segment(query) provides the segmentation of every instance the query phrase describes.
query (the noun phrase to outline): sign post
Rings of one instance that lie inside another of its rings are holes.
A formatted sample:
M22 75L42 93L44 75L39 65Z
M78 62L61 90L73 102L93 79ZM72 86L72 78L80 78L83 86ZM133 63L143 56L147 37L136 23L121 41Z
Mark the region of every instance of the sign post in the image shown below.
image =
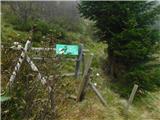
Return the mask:
M80 74L80 64L82 60L83 54L83 44L80 44L80 46L78 45L72 45L60 44L56 44L56 54L59 55L68 55L77 56L75 70L75 77L77 78Z
M77 78L80 74L80 65L82 60L83 54L83 44L80 44L79 50L79 54L77 58L75 72L75 77Z

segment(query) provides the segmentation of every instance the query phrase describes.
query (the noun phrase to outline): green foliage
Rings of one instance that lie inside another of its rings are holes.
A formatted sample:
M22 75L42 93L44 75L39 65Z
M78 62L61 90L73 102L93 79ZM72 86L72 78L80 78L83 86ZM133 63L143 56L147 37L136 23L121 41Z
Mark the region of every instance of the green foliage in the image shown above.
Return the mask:
M43 35L47 34L49 31L49 25L46 21L40 20L29 20L25 22L26 23L19 21L14 22L16 23L11 23L13 24L15 29L17 30L24 31L30 31L34 25L35 27L36 25L36 30L41 32Z
M48 23L46 21L38 20L34 22L34 26L35 24L36 26L37 31L39 31L44 35L46 35L49 31L50 28Z
M133 86L134 83L136 83L141 87L139 87L142 91L154 89L156 85L159 86L159 80L157 79L160 74L160 71L153 66L149 68L144 65L149 62L156 50L155 47L160 42L159 38L160 38L158 30L153 28L154 22L157 20L160 13L160 5L155 1L145 2L147 1L137 1L131 2L127 1L123 2L119 1L107 2L103 2L83 1L79 7L80 11L84 17L94 21L96 26L99 30L98 29L98 33L101 39L107 42L108 46L108 66L107 70L111 75L114 79L118 79L119 83L120 83L124 86L128 85L129 86ZM127 87L126 92L123 93L129 93L132 87Z
M19 20L17 20L11 24L15 25L14 26L14 29L21 31L30 31L33 25L33 21L31 20L29 20L26 22L25 23Z
M77 19L73 17L72 19L70 18L68 17L70 16L59 16L55 17L51 22L53 23L51 24L55 26L59 26L59 27L66 30L67 31L72 32L70 31L75 32L79 32L80 22L81 24L81 19L79 19L75 20Z
M38 42L42 41L42 35L41 31L37 31L33 33L32 38L34 42Z
M58 25L52 25L52 26L49 31L49 35L50 34L56 38L57 39L64 40L66 37L66 31Z
M154 51L155 53L153 45L155 45L158 37L158 31L153 30L146 28L138 28L136 29L130 29L123 31L119 34L116 35L112 38L111 39L112 43L109 44L111 49L113 50L113 56L118 59L121 63L129 65L132 64L143 63L148 61L149 57L150 54L151 56Z
M4 4L2 8L3 8L2 13L3 11L2 17L4 18L3 21L5 21L13 26L13 30L14 29L17 31L29 32L32 30L33 26L35 26L35 30L33 34L33 41L36 42L51 40L51 35L56 42L60 42L67 43L84 41L84 39L87 39L86 36L91 35L91 37L93 33L92 32L93 25L90 24L93 24L89 21L84 21L84 19L80 19L76 16L72 18L72 17L64 15L62 16L54 16L54 18L51 18L47 19L49 16L45 19L46 16L45 15L39 16L37 15L40 14L38 10L37 13L33 13L36 12L32 9L37 9L35 8L31 9L32 11L29 10L29 13L27 14L28 18L24 20L22 16L26 14L21 12L16 6L23 6L27 7L26 9L30 9L27 6L30 4L26 3L26 6L25 5L25 3L10 4L6 3L7 4ZM15 11L11 10L15 7L17 11ZM48 38L50 39L45 39Z
M131 69L125 77L126 77L127 80L128 78L128 86L129 84L129 83L133 83L132 81L135 81L133 82L139 85L140 88L152 91L156 89L158 85L159 87L160 85L160 65L157 65L156 68L151 66L141 66L134 68ZM131 78L133 79L130 79Z

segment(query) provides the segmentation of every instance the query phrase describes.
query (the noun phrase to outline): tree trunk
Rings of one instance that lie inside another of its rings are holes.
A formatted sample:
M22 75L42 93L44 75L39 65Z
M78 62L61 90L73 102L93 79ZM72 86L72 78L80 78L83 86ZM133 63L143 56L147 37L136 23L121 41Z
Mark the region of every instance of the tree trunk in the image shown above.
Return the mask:
M126 68L126 66L120 63L118 59L119 58L116 58L113 54L113 50L108 47L108 51L107 66L107 72L111 77L112 81L116 81L116 79L121 77L123 74Z

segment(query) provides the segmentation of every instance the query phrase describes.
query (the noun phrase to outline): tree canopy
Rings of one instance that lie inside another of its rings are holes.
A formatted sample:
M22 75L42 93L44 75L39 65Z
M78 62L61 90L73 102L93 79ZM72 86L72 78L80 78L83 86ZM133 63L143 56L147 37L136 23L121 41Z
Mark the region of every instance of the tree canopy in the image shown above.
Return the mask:
M153 72L153 69L146 69L145 64L148 63L155 52L156 47L159 42L159 31L153 27L154 23L158 18L160 14L160 5L155 1L132 1L134 2L126 1L111 1L113 2L105 1L98 2L96 1L84 1L80 3L79 7L81 14L86 18L96 22L94 23L98 29L98 33L101 41L107 41L108 47L108 65L107 69L113 78L123 82L124 85L133 85L133 83L138 83L143 90L148 90L150 86L155 85L154 83L159 84L160 82L155 76L157 77L157 71L156 76ZM152 77L149 76L152 72ZM151 85L148 85L148 83L152 83Z

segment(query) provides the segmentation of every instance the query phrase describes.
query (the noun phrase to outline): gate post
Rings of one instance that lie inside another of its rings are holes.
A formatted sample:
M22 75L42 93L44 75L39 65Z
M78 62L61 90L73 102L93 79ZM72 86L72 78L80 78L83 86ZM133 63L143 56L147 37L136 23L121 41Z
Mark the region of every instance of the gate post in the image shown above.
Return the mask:
M75 72L75 77L77 78L80 74L80 64L82 60L83 54L83 44L80 44L79 49L79 54L76 61Z
M85 92L85 90L88 84L90 75L91 73L91 69L90 69L93 57L93 53L92 55L91 53L90 58L88 58L87 63L85 65L85 69L83 75L82 81L81 81L78 93L77 97L77 101L81 101L83 99Z

